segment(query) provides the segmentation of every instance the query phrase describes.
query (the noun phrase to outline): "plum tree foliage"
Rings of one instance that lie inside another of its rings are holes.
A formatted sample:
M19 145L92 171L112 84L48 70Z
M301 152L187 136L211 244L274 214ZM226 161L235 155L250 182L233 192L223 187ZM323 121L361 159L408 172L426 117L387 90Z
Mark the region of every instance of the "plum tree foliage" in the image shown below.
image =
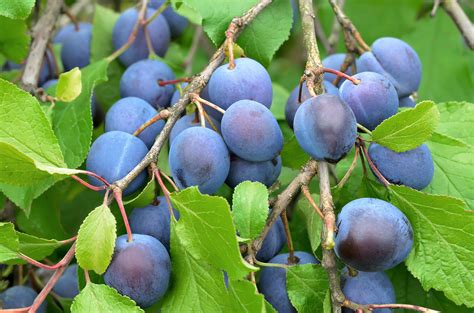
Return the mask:
M301 0L220 1L210 0L145 0L135 1L17 0L0 2L0 308L20 312L365 312L385 313L403 311L472 313L474 304L474 117L472 66L472 8L463 1L443 1L430 17L431 5L423 0L380 1L376 0L319 1Z

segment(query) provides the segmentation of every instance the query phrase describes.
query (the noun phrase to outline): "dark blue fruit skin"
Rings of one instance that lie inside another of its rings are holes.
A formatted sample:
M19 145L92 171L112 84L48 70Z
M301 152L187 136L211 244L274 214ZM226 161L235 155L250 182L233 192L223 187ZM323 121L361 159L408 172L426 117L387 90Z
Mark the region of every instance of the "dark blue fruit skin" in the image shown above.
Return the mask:
M215 132L209 129L201 127L192 127L183 131L176 137L171 146L169 154L169 164L173 178L180 189L184 189L191 186L198 186L201 193L211 194L217 191L224 183L229 171L230 165L230 160L229 153L225 144L221 137Z
M22 308L26 307L31 306L35 299L38 294L31 288L26 286L14 286L7 289L0 294L0 299L3 303L3 309L9 309ZM36 313L46 313L47 305L46 300L39 308Z
M117 238L113 258L107 270L104 275L104 280L106 284L116 289L120 294L128 296L137 303L140 307L145 308L150 306L162 298L168 288L171 269L171 261L167 250L160 241L151 236L139 234L133 234L133 242L127 242L127 235L123 235Z
M127 97L119 100L109 109L105 117L105 132L114 131L121 131L132 134L143 124L157 114L157 112L148 102L136 97ZM163 120L159 120L148 127L141 133L138 136L150 149L153 144L156 137L161 131L163 128L165 123Z
M247 161L236 156L231 156L231 164L229 173L225 183L232 188L234 188L243 181L259 182L269 187L274 184L280 175L282 166L281 157L279 156L273 160L261 162L255 162Z
M357 62L357 68L359 72L368 71L376 72L385 76L390 79L397 91L400 98L407 96L418 90L421 81L422 71L422 64L417 54L413 48L400 39L387 37L377 39L372 45L372 50L361 55Z
M341 101L339 97L327 94L324 94L317 97L311 98L302 103L295 116L294 121L294 132L297 140L302 149L317 160L322 160L335 163L344 157L351 149L355 142L357 131L356 120L352 111L348 105Z
M75 297L75 296L79 294L78 280L78 276L77 272L78 266L75 264L67 267L67 268L57 282L53 288L54 292L61 297L65 298L69 298L71 299Z
M277 254L281 251L286 242L286 236L283 223L280 216L279 216L275 223L270 229L262 244L261 248L258 252L256 256L257 259L262 262L266 262L273 258Z
M428 186L432 179L434 174L434 164L431 153L427 145L424 144L414 149L399 153L393 151L380 145L374 143L369 146L369 155L377 168L388 181L394 184L407 186L417 190L421 190Z
M175 88L173 85L160 86L156 81L161 80L165 81L175 79L175 75L169 66L162 62L157 60L147 60L138 61L126 69L120 81L120 93L122 97L138 97L148 102L154 107L158 109L168 107Z
M229 69L229 64L225 64L219 67L212 75L208 84L208 91L211 102L219 106L225 110L237 101L247 99L257 101L270 109L272 102L272 84L271 79L267 71L261 64L254 60L249 58L239 58L235 60L235 69Z
M405 107L412 108L416 106L416 103L411 96L407 96L409 97L404 97L399 99L399 107Z
M357 85L347 80L340 86L340 96L343 101L350 106L356 118L357 122L371 130L375 129L382 121L396 114L399 106L399 102L397 93L391 82L383 76L374 72L363 72L352 76L361 82Z
M288 297L286 285L286 272L284 268L270 267L264 267L261 271L260 279L257 285L259 291L264 295L266 300L280 313L296 313L296 309L292 305ZM299 258L299 264L319 264L319 261L312 255L305 252L295 251L295 256ZM288 253L278 255L270 260L269 263L288 264Z
M325 68L328 68L340 71L341 67L344 62L345 56L347 56L343 53L336 53L338 54L333 54L328 56L322 60L322 63ZM337 77L337 75L330 73L324 73L324 80L325 80L332 83ZM346 70L345 74L352 76L353 75L351 66ZM338 86L340 86L345 80L344 78L340 78Z
M306 82L302 85L301 100L300 104L298 101L299 91L299 85L294 88L290 94L285 107L285 117L288 124L290 128L293 128L293 123L296 112L300 105L303 102L311 97L307 88ZM335 95L339 97L339 92L338 88L333 85L328 81L324 79L323 84L326 93Z
M383 272L365 272L359 271L357 276L353 277L349 276L347 269L341 276L341 282L342 290L347 299L359 304L386 304L397 303L393 286L387 275ZM391 313L392 309L375 309L373 313ZM355 311L344 307L341 312L346 313L354 313Z
M226 111L221 122L221 127L222 135L226 144L233 153L239 157L249 161L258 162L271 160L278 156L283 146L283 135L275 118L269 109L263 105L255 101L249 100L240 100L231 105Z
M60 30L54 38L53 42L62 44L61 53L61 58L65 71L68 71L76 67L81 68L87 66L90 62L90 52L92 36L92 25L89 23L79 23L79 30L76 31L75 27L71 24L67 25Z
M173 38L179 37L189 23L186 18L176 13L170 5L162 13L169 25L172 39ZM148 6L156 10L164 3L164 0L151 0Z
M392 268L402 262L408 257L413 245L413 231L410 222L400 210L391 204L382 200L371 198L362 198L351 201L344 206L338 216L337 221L338 231L335 240L335 253L344 263L353 268L360 271L375 272L383 271Z
M159 240L169 252L170 246L170 220L171 218L168 205L164 196L160 196L155 199L159 202L158 205L151 205L144 207L134 209L130 215L130 226L133 233L149 235ZM179 212L173 208L174 215L176 219L179 219Z
M194 113L190 113L182 117L176 122L171 131L169 139L170 139L170 143L173 143L174 139L183 131L191 127L201 127L200 121L196 121L196 118ZM210 117L211 121L213 122L215 127L220 131L220 122L216 121L214 118ZM213 130L215 129L210 124L206 119L206 128Z
M86 163L86 169L99 175L110 183L112 183L122 178L132 170L144 157L148 151L146 145L138 138L130 134L119 131L111 131L103 134L96 139L92 145L89 152ZM123 192L124 195L128 195L139 189L145 182L147 175L144 170L130 184ZM94 177L89 177L90 183L96 186L104 185Z
M171 37L169 26L165 18L161 14L150 23L147 26L147 31L149 32L154 52L161 57L164 57L168 49L170 43ZM138 11L134 8L130 8L121 14L114 27L112 37L113 44L115 49L118 49L126 43L131 33L138 18ZM129 66L134 63L141 60L147 59L149 54L143 29L141 28L138 32L135 40L131 46L118 58L125 66ZM149 8L146 13L146 18L150 18L156 10Z

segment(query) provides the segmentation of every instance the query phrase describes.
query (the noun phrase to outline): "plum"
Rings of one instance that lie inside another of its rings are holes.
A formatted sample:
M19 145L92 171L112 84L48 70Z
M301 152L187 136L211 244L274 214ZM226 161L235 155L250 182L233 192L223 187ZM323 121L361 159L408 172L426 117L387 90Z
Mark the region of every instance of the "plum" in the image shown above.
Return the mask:
M281 157L279 156L272 160L260 162L255 162L247 161L236 156L231 156L230 170L225 183L232 188L234 188L243 181L248 181L259 182L269 187L275 183L280 174L282 166Z
M76 263L72 265L68 266L53 288L54 292L61 297L65 298L69 298L71 299L75 297L75 296L79 294L78 279L78 267Z
M274 224L273 224L264 240L260 249L257 253L256 258L262 262L266 262L273 258L277 254L281 251L286 242L286 236L283 223L280 215Z
M182 131L191 127L200 127L201 125L199 119L200 118L196 119L196 116L193 112L182 117L176 122L171 131L169 138L171 144L174 140ZM217 129L219 132L220 130L220 122L216 121L213 117L209 117L214 125ZM206 120L205 126L209 129L214 130L213 126Z
M2 309L14 309L27 307L32 305L34 301L38 294L31 288L26 286L14 286L7 289L0 294L0 300L3 304ZM45 300L36 312L39 313L46 313L47 309L47 303Z
M168 23L170 29L171 37L174 38L179 37L189 23L186 18L176 13L170 5L162 13L164 17ZM166 1L164 0L151 0L148 6L156 10Z
M408 257L413 245L413 229L407 217L397 208L391 204L385 201L373 198L360 198L350 202L343 207L337 218L337 225L338 231L335 240L335 253L345 264L359 271L376 272L390 269L402 262Z
M72 23L65 26L58 32L53 41L53 42L62 44L61 53L61 58L65 71L68 71L76 67L81 68L87 66L90 62L92 34L92 25L89 23L79 23L78 30Z
M335 70L340 71L342 65L343 65L346 54L342 53L336 53L338 54L333 54L328 56L322 60L322 63L323 67ZM337 75L332 73L324 73L324 80L329 82L332 83L337 77ZM353 74L351 65L345 72L345 74L352 76ZM338 86L340 86L345 80L346 79L342 78L339 81Z
M399 107L406 107L411 108L416 106L416 103L413 98L414 97L408 96L399 99Z

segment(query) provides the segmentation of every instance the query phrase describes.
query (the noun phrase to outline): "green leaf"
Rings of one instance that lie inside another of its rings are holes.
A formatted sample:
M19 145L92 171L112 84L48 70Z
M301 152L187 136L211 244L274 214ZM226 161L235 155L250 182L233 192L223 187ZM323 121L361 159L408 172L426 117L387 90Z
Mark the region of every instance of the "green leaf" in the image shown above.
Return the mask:
M50 255L58 248L62 245L61 243L56 240L52 239L52 240L36 237L28 234L18 232L17 235L19 239L20 246L19 247L19 251L24 254L36 260L40 260Z
M80 94L82 90L81 73L80 69L77 67L69 71L60 75L56 90L56 97L61 101L66 102L70 102L77 98Z
M239 232L240 237L250 239L255 239L260 233L265 225L269 210L268 201L268 190L262 183L246 181L241 183L234 189L232 209L232 214L236 227Z
M286 102L289 96L290 92L284 88L284 87L277 83L272 83L273 97L273 99L271 107L271 111L277 120L287 121L285 119L285 112Z
M69 103L58 103L56 112L53 117L54 131L57 137L67 165L73 169L81 165L86 157L90 147L92 134L91 98L94 86L100 82L107 80L107 68L109 63L105 60L93 63L82 69L82 92L75 100Z
M304 265L291 266L287 268L287 273L286 277L287 283L287 291L291 302L298 312L319 312L323 311L325 297L328 289L327 272L319 265L306 264Z
M438 124L439 118L439 112L435 104L431 101L424 101L417 104L415 108L404 110L393 116L383 121L372 133L372 139L376 142L396 152L401 152L413 149L419 146L431 137Z
M447 194L464 200L470 210L474 210L474 190L472 187L474 183L474 173L473 169L474 163L474 148L450 137L435 133L429 142L427 143L429 147L434 161L435 171L433 179L425 190L428 192L436 194Z
M402 303L413 304L444 312L468 313L472 313L472 309L468 309L464 306L458 306L456 305L445 297L442 292L433 290L425 291L418 280L411 275L403 264L402 264L387 272L388 275L394 287L396 295L397 303ZM404 310L400 312L411 313L414 311L408 310Z
M2 263L17 258L17 251L19 250L20 246L19 240L13 225L12 223L0 223L0 263Z
M207 262L195 259L188 250L186 246L182 241L182 237L177 232L177 225L173 222L171 226L171 248L172 274L171 287L164 296L162 310L164 312L223 312L228 306L228 295L225 288L223 272L215 268L210 266Z
M266 312L266 308L265 301L263 295L259 294L255 286L250 281L244 280L239 280L237 281L231 281L229 284L229 290L231 306L228 310L232 312Z
M29 47L30 39L25 21L15 20L0 16L0 52L5 58L17 63L22 62L27 56ZM13 1L7 1L10 2L15 2Z
M96 3L95 7L93 21L93 28L91 48L91 63L97 62L113 53L115 49L111 40L112 36L113 29L118 18L120 14L110 9L100 5Z
M438 104L438 108L440 112L440 122L438 126L437 131L443 134L454 137L470 145L474 146L474 104L466 102L456 102L447 102Z
M329 290L328 290L325 297L323 305L323 312L326 313L330 313L334 311L332 311L331 296Z
M275 53L284 41L288 39L292 23L291 7L290 1L284 0L275 0L257 16L255 20L250 24L246 28L240 36L237 42L245 51L246 55L264 64L268 64ZM233 18L241 15L257 3L253 0L229 1L223 1L216 5L214 0L173 0L173 3L182 2L186 5L194 9L202 16L203 20L202 24L206 33L216 45L221 44L225 38L225 31ZM271 28L271 32L267 31Z
M0 15L10 18L15 19L26 19L29 15L35 3L35 0L17 0L13 1L4 1L0 2Z
M284 144L281 154L282 162L283 166L288 167L294 169L300 169L309 159L309 155L304 152L301 148L299 144L294 135L286 142Z
M71 313L105 312L128 313L143 313L144 311L136 305L134 301L127 297L121 295L114 289L106 285L100 284L88 283L84 289L74 299L74 301L71 307Z
M123 204L134 208L139 207L143 207L148 205L155 199L156 181L154 177L154 175L148 182L147 184L139 194L135 197L129 200L125 201L123 201Z
M432 195L417 191L404 186L393 186L389 186L391 193L391 202L397 207L404 212L410 221L414 231L414 247L406 262L408 269L421 283L425 290L434 289L441 291L456 304L464 304L470 307L474 306L474 214L465 211L465 204L460 200L446 196Z
M225 199L201 194L195 186L175 194L172 194L171 199L175 208L180 212L180 218L176 227L176 231L184 248L195 258L207 262L217 268L226 271L231 279L238 279L243 277L251 271L255 271L256 268L245 262L241 256L236 236L236 231L233 224L229 206Z
M296 205L297 206L297 210L302 212L304 217L308 237L310 241L312 251L315 252L320 245L321 241L322 221L320 216L316 213L314 208L310 205L307 199L303 196L301 196ZM317 205L319 202L319 194L311 194L311 195Z
M108 207L105 205L101 205L92 211L83 222L79 230L77 240L76 257L81 268L88 270L93 270L99 274L103 274L111 261L114 250L116 237L116 222L115 218Z

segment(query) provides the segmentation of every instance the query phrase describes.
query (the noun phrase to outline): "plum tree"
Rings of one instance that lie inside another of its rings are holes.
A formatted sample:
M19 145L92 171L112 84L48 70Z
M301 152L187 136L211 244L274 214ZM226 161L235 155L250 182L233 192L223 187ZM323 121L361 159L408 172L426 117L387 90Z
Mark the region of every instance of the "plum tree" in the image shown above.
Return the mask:
M179 188L183 189L192 186L197 186L202 193L213 194L224 183L229 171L230 165L229 153L225 144L221 137L215 132L209 129L201 127L192 127L183 131L176 137L171 146L169 153L169 166L174 179Z
M259 291L263 294L265 298L279 313L296 312L296 310L292 305L288 297L286 285L286 270L282 268L272 267L264 267L261 272L259 281L257 285ZM298 259L297 265L306 264L319 264L319 261L312 255L305 252L295 251L295 255ZM280 254L271 259L268 263L280 264L284 264L288 265L288 261L289 253Z
M257 253L256 257L259 261L266 262L273 258L277 254L281 251L286 242L286 236L283 223L280 215L274 224L273 224L263 242L261 248Z
M355 277L349 275L349 272L346 268L341 277L341 284L342 290L347 299L359 304L387 304L396 303L394 288L387 275L383 272L365 272L359 271ZM392 309L374 309L373 313L391 313ZM354 313L355 311L348 308L343 308L342 313Z
M0 299L2 303L2 309L10 309L23 308L31 306L38 294L31 288L26 286L22 286L18 285L19 286L14 286L7 289L0 294ZM46 313L47 309L47 304L45 301L36 312L41 313Z
M352 111L348 105L341 101L339 97L327 94L325 94L309 99L302 103L296 113L294 120L294 130L297 141L303 150L317 160L323 160L334 163L338 162L341 159L350 151L355 142L357 131L356 120Z
M339 71L344 62L344 60L346 56L346 54L342 53L335 53L337 54L332 54L323 59L322 62L323 67L336 70ZM325 80L332 83L337 77L337 75L332 73L324 73L324 80ZM345 72L346 74L350 76L354 74L351 67L349 67ZM344 78L341 78L338 85L340 86L345 80Z
M274 159L280 152L283 146L283 135L275 118L269 109L260 103L250 100L240 100L231 105L226 111L221 122L221 131L225 142L231 151L239 157L249 161L258 162L266 161Z
M413 244L413 229L408 219L398 208L387 202L379 199L371 198L361 198L352 201L344 206L338 216L337 221L338 231L335 240L335 253L345 264L357 270L372 272L383 271L392 268L405 260L411 251Z
M88 65L90 61L92 34L92 25L89 23L79 23L77 30L75 25L69 24L63 27L56 35L53 42L62 44L61 53L61 59L65 70L68 71L76 67L82 68Z
M72 265L68 266L53 288L54 292L61 297L65 298L69 298L71 299L75 297L75 296L79 294L78 279L78 272L77 274L78 267L76 263Z
M168 107L170 104L170 100L174 91L174 86L170 85L160 86L158 83L159 79L163 81L175 79L175 76L171 68L163 62L149 59L136 62L126 69L120 81L120 93L122 97L137 97L146 101L156 108L158 109Z
M119 236L116 241L113 258L104 275L104 280L106 284L114 288L120 293L129 297L137 303L141 307L145 308L160 300L167 290L169 282L171 269L171 263L169 255L166 249L160 241L151 236L140 234L134 234L131 242L127 242L127 235Z
M158 196L156 199L157 205L150 205L143 207L133 209L130 215L130 226L133 233L149 235L159 240L168 251L170 247L170 221L171 217L168 204L163 196ZM179 212L173 208L175 219L179 219Z
M199 127L201 126L200 122L196 119L195 113L191 113L186 115L182 117L176 122L171 131L169 138L171 144L174 140L182 131L191 127ZM220 122L216 121L213 117L209 117L211 120L213 124L217 129L219 132L221 127ZM206 120L205 126L209 129L214 130L213 126Z
M372 45L371 51L363 53L357 61L357 68L359 72L369 71L381 74L388 78L392 83L396 89L400 98L407 96L418 90L421 81L422 71L422 64L415 50L409 45L400 39L388 37L378 38Z
M259 162L255 162L247 161L236 156L231 156L230 170L225 183L232 188L235 188L240 182L247 181L259 182L269 187L275 183L279 176L281 171L282 165L281 157L279 155L274 160Z
M147 30L149 33L152 46L155 53L162 57L164 56L168 49L171 38L170 28L165 18L161 14L147 25ZM121 47L127 42L136 22L138 18L138 11L134 8L130 8L122 13L118 19L113 29L112 39L115 49L119 49ZM124 53L119 56L120 61L126 66L129 66L138 61L146 59L149 55L149 51L146 42L145 31L140 27L135 39L129 48ZM146 12L146 18L150 18L154 13L156 11L150 8Z
M141 161L148 151L146 145L138 138L130 134L119 131L111 131L103 134L96 139L92 145L89 152L86 163L86 169L99 175L111 183L122 178L127 174ZM123 192L125 196L132 193L144 184L147 176L146 172L141 172L130 184ZM95 178L90 177L91 184L98 186L103 184Z
M235 68L230 69L229 64L225 64L218 67L211 77L208 84L208 90L210 101L219 106L225 110L234 103L240 100L253 100L258 102L270 109L272 102L272 84L271 79L267 71L261 64L254 60L249 58L239 58L235 60Z
M398 95L391 82L383 76L374 72L363 72L352 76L359 80L360 84L355 84L347 80L340 86L340 96L343 101L350 106L356 118L357 122L371 130L375 129L382 121L397 113L399 105Z
M303 102L310 98L311 96L307 87L306 82L302 84L301 101L299 104L298 100L299 92L299 85L294 88L290 94L287 100L285 108L285 118L290 128L293 128L293 123L296 112L300 105ZM333 85L333 84L326 80L324 80L323 85L326 93L334 95L339 96L339 89Z
M368 147L369 155L377 168L384 177L391 183L404 185L418 190L422 190L429 185L434 175L434 164L431 153L427 145L423 144L414 149L399 153L393 151L388 148L375 143L373 143Z
M186 18L176 13L170 5L162 12L164 17L168 23L170 29L171 37L174 38L179 37L189 23ZM166 1L164 0L151 0L148 6L156 10Z
M408 108L414 107L416 106L416 102L414 100L411 96L407 96L399 99L399 107L410 107Z
M132 134L144 123L157 114L157 112L148 102L136 97L127 97L119 100L110 108L106 114L105 121L105 132L116 131L120 131ZM149 149L153 144L156 137L161 131L163 128L165 123L163 120L159 120L148 127L142 132L138 136L147 146Z

